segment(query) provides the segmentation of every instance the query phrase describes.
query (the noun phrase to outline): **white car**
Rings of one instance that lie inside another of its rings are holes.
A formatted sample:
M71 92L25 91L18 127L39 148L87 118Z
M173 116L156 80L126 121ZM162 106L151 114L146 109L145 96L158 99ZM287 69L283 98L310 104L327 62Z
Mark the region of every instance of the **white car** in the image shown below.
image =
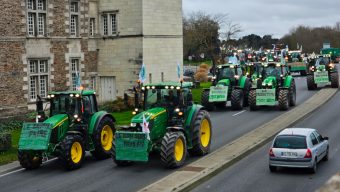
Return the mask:
M278 167L306 168L308 168L312 173L316 173L317 163L322 160L328 161L329 150L329 146L328 137L323 137L318 133L316 129L308 128L286 128L279 133L274 139L269 152L269 168L271 172L275 172Z

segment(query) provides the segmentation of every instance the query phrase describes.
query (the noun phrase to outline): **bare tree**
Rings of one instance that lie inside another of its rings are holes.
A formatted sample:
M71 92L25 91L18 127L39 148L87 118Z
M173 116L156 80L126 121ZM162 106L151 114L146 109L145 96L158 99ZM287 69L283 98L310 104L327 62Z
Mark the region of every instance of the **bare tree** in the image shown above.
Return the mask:
M227 19L226 26L226 30L223 34L224 38L228 41L232 38L235 38L237 34L238 34L243 31L242 26L239 24L232 22L234 21L228 20Z

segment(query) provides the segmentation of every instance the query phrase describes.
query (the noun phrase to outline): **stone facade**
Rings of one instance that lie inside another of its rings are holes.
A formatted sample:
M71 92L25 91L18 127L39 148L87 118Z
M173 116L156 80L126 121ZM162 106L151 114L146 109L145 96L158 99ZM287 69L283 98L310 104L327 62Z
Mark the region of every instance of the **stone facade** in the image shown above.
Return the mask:
M43 72L47 77L46 87L47 91L58 90L70 90L73 85L72 73L74 73L73 60L79 61L79 72L82 84L86 87L96 89L99 96L100 101L111 100L118 96L123 96L125 91L135 85L142 62L146 64L147 82L155 82L165 80L177 80L176 65L183 59L182 20L182 0L165 1L161 0L17 0L3 0L2 5L0 23L0 106L26 106L34 103L35 99L33 94L39 94L43 89L45 76L32 80L32 74L38 71ZM42 30L39 24L41 12L44 17L44 26ZM75 20L77 21L76 33L72 27ZM36 70L32 66L36 59ZM77 8L75 9L73 2L77 3ZM47 60L47 69L43 66ZM32 25L32 17L34 25L34 31ZM77 20L73 18L76 13Z

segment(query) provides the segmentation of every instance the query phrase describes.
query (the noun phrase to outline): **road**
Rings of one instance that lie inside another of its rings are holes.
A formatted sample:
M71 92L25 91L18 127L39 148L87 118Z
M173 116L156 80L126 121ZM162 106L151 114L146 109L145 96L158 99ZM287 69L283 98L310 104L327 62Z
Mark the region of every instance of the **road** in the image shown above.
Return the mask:
M1 177L0 175L0 191L9 191L13 192L30 191L105 191L135 191L150 184L171 173L174 170L164 169L161 164L159 156L156 154L151 156L150 160L147 164L137 163L128 167L116 167L110 159L102 161L95 161L91 156L87 156L82 168L71 172L66 171L58 165L57 161L47 163L37 170L31 171L20 171ZM255 112L250 112L246 109L245 111L231 111L230 108L223 110L211 113L211 117L213 125L213 132L211 149L213 151L261 125L266 122L283 113L282 111L278 111L276 107L270 107L261 109ZM313 95L317 91L307 91L305 78L296 78L297 92L297 103L298 105ZM187 163L194 161L196 158L187 158Z
M340 147L340 131L339 127L340 123L340 113L339 109L340 103L340 93L338 92L331 100L308 117L293 126L296 127L308 127L317 128L323 136L329 136L330 140L330 158L328 162L321 162L318 166L316 174L310 174L307 170L299 169L280 169L280 171L276 173L270 173L268 166L268 151L270 146L270 142L242 160L238 162L228 169L225 170L210 180L203 183L192 191L196 192L211 191L217 192L221 191L225 192L230 191L236 191L240 192L244 191L279 192L294 191L299 192L303 191L305 192L314 191L322 186L331 176L340 171L340 157L339 153Z

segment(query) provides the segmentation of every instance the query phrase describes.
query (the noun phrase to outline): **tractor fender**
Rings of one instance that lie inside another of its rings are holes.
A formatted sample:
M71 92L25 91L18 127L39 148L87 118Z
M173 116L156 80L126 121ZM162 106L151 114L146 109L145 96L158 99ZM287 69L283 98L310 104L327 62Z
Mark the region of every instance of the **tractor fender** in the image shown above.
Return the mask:
M238 83L239 81L238 85L242 90L245 86L247 79L247 77L246 76L243 76L239 79Z
M292 81L294 81L294 78L291 76L287 76L284 81L284 83L283 87L288 88L290 88Z
M192 147L193 128L194 122L199 112L200 111L204 109L203 106L199 105L193 105L189 112L189 113L185 122L185 128L184 132L187 139L187 143L188 147Z
M105 111L100 111L95 113L94 113L91 118L89 125L89 128L88 133L92 135L93 133L93 132L100 122L104 117L108 117L112 119L114 123L115 121L116 123L116 119L115 119L112 114L108 113Z
M167 127L166 130L169 131L180 131L184 133L185 135L185 131L183 127L179 126L169 126L171 127Z

